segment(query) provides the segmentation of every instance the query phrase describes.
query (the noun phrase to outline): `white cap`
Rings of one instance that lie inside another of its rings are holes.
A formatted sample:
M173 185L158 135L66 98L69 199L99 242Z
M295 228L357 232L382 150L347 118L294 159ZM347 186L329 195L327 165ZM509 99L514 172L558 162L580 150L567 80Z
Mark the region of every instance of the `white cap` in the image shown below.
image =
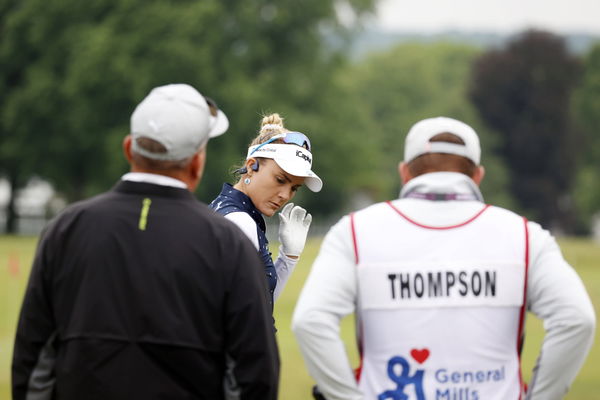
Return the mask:
M422 120L413 125L408 133L405 141L404 158L404 162L409 162L422 154L431 153L441 153L459 155L467 158L473 161L476 165L480 165L481 149L479 139L477 133L468 125L455 119L444 117L437 117ZM450 133L456 135L464 141L465 145L445 142L430 142L430 139L441 133Z
M133 139L132 150L137 153L152 159L163 160L183 160L191 156L211 138L225 133L229 126L228 120L224 113L216 108L210 99L206 98L190 85L184 84L172 84L154 88L135 109L131 117L130 123L131 133ZM135 139L145 137L155 140L166 147L167 153L153 153L138 146ZM209 107L209 103L214 107Z
M288 173L294 176L305 177L305 184L312 192L319 192L322 188L323 184L321 179L311 170L312 164L312 153L303 147L291 144L270 144L260 144L252 146L248 149L247 158L258 157L274 159L281 168Z

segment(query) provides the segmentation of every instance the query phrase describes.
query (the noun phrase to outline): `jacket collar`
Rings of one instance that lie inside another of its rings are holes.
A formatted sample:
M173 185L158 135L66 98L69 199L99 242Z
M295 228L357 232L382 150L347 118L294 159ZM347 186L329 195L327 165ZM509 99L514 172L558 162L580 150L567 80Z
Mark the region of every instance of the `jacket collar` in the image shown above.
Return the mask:
M164 197L181 198L181 199L196 200L195 196L187 189L170 186L166 186L147 182L138 182L127 180L120 180L112 189L117 192L131 194L147 196L152 195Z
M255 206L250 198L244 193L236 189L229 183L223 183L222 190L219 196L227 197L233 200L237 207L241 209L245 212L249 214L258 225L263 232L266 231L266 225L263 216L260 212Z
M133 172L129 172L122 176L121 180L125 181L144 182L151 183L164 186L169 186L187 189L187 185L183 181L163 175L155 174L151 173Z
M403 187L400 193L400 198L405 198L410 197L414 194L455 195L472 200L483 202L484 200L479 188L472 179L462 173L452 172L435 172L422 175L412 179Z

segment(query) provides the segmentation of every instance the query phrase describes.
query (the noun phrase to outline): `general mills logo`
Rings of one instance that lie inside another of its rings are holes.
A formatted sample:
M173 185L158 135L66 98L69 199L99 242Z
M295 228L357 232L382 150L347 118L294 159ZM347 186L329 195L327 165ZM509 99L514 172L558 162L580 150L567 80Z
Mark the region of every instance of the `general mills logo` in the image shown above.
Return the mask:
M395 389L386 391L378 395L378 400L384 400L388 399L397 400L408 400L409 398L403 389L412 386L416 395L416 400L425 400L423 384L424 369L418 369L411 375L410 370L410 366L408 362L404 357L398 356L394 356L389 361L387 367L387 373L389 377L397 386ZM410 353L411 357L419 364L423 364L429 357L430 353L428 349L412 349Z

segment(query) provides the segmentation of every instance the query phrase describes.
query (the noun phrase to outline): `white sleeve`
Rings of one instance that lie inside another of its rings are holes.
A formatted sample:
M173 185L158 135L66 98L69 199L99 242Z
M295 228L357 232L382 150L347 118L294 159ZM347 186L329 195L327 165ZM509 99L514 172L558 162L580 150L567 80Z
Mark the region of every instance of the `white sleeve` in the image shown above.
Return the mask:
M257 225L250 215L244 212L233 212L226 215L224 217L236 224L242 231L250 240L258 252L259 246L258 236L257 229Z
M534 400L542 400L562 399L565 395L583 363L593 342L595 326L595 315L591 301L581 280L573 268L565 261L559 248L553 237L536 223L529 222L530 260L527 293L529 310L542 320L546 332L528 392L527 399Z
M294 259L289 257L282 252L281 245L279 248L279 254L277 259L274 263L275 268L277 276L277 284L275 288L274 295L274 300L277 300L283 290L297 263L300 257Z
M297 263L298 259L293 259L285 255L280 249L278 257L274 264L277 276L277 284L274 293L274 301L278 298ZM235 212L225 215L225 217L236 224L251 241L256 249L259 250L259 246L257 228L255 221L246 212Z
M293 315L292 326L310 374L327 400L363 400L363 395L359 390L343 343L340 337L340 320L354 311L357 291L356 269L349 217L345 217L332 227L326 236L299 298Z

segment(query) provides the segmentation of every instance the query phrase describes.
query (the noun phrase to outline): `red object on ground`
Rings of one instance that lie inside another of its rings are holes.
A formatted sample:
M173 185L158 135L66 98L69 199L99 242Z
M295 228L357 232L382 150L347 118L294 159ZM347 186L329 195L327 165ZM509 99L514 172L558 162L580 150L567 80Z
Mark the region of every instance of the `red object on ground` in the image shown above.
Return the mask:
M10 253L8 259L8 271L11 276L16 277L19 275L20 266L19 257L17 253Z

